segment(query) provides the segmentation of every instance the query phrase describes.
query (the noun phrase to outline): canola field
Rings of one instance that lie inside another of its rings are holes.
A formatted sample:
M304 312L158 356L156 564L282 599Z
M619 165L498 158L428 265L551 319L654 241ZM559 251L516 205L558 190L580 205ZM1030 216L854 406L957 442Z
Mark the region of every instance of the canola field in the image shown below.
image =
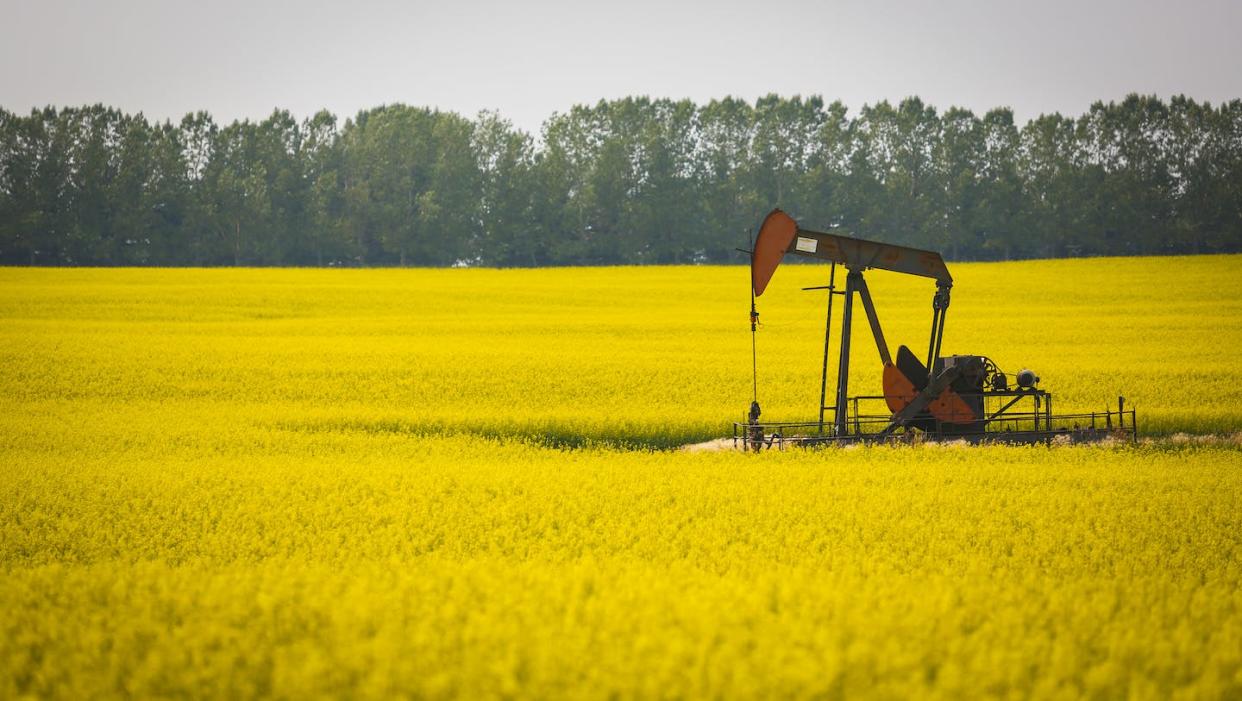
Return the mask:
M562 270L0 270L0 697L718 698L845 697L1238 698L1242 687L1242 411L1231 398L1242 380L1242 256L956 265L944 352L989 354L1005 370L1033 367L1063 409L1103 409L1123 393L1139 412L1141 444L1047 448L912 446L774 453L686 452L675 447L726 435L751 399L746 269L677 267ZM823 293L798 289L825 283L826 267L784 266L760 302L759 395L769 419L814 416L823 329ZM932 285L877 273L868 276L891 345L926 343ZM879 365L859 318L851 387L878 386Z

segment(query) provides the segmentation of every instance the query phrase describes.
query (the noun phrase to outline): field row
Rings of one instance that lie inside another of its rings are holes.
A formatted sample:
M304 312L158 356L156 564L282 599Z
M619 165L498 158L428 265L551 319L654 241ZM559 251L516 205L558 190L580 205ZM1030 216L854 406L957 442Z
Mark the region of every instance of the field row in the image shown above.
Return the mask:
M1242 692L1242 450L1236 447L882 448L766 455L558 450L509 442L340 431L301 436L282 450L229 454L183 445L179 456L134 445L92 454L87 441L68 438L57 452L24 445L8 451L0 490L0 695L95 696L99 694L299 697L321 693L475 697L649 696L922 695L1006 694L1230 697Z
M327 426L367 425L418 431L464 430L490 435L541 436L561 442L601 439L672 445L717 437L744 414L751 398L751 361L746 268L675 267L509 271L461 270L326 271L320 270L0 270L0 389L6 401L38 411L40 402L126 406L146 402L172 414L236 407L240 417L280 414L286 423ZM1230 432L1242 425L1242 406L1230 398L1242 379L1242 256L1113 259L958 265L943 352L988 354L1007 372L1033 367L1062 410L1102 410L1125 394L1148 434ZM825 283L823 265L783 267L760 303L759 394L767 419L801 420L814 416L818 405L824 294L798 288ZM869 277L891 347L904 343L923 355L930 321L931 283L878 272ZM851 386L857 393L878 393L880 365L863 320L858 319Z
M1135 445L1004 447L903 446L756 454L654 450L722 436L751 400L745 268L679 268L551 270L0 270L0 698L335 696L382 698L860 697L1236 698L1242 695L1242 407L1230 399L1242 379L1242 256L958 265L944 351L988 354L1006 370L1034 367L1063 409L1102 409L1125 393L1153 440ZM817 403L823 304L823 267L787 266L762 298L758 387L767 419L810 417ZM870 278L890 343L918 346L930 320L929 285L878 274ZM878 390L879 365L859 321L852 388Z

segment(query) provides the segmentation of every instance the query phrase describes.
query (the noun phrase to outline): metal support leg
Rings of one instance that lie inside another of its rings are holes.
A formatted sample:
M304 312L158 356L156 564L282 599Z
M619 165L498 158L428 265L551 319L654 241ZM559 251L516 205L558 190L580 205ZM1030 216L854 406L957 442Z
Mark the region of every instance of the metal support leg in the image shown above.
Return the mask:
M819 404L819 432L823 434L824 422L824 416L826 405L826 387L828 371L830 334L832 319L833 299L835 295L835 273L836 263L834 262L831 268L828 290L828 300L825 331L821 383L821 392Z
M846 435L847 427L847 414L849 359L851 334L852 312L853 299L857 281L862 273L851 270L847 276L844 305L837 383L837 395L834 422L835 435L840 436Z

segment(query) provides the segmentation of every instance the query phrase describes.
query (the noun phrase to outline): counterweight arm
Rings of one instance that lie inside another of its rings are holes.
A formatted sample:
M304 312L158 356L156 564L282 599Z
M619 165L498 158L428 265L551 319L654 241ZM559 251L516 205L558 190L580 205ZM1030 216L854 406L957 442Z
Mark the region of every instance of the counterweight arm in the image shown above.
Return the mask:
M933 318L929 344L928 357L926 366L929 373L935 373L935 361L939 357L944 328L945 318L950 301L951 282L937 281L937 291L933 299Z

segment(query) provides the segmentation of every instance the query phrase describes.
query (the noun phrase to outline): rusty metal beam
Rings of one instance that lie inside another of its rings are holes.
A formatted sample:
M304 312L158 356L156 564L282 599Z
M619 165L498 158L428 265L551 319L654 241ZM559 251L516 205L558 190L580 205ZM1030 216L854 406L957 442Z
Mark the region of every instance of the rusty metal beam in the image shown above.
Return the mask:
M861 274L859 274L858 283L858 292L868 318L880 357L883 365L892 365L892 360L868 287Z
M798 228L787 249L788 253L840 263L852 269L879 269L931 278L943 282L952 282L952 278L941 255L937 252L852 238L844 236Z
M791 254L819 259L841 264L852 270L878 269L931 278L945 284L952 284L952 278L941 255L937 252L804 229L788 214L779 209L774 209L765 217L755 241L751 258L752 290L756 296L762 295L784 255Z

